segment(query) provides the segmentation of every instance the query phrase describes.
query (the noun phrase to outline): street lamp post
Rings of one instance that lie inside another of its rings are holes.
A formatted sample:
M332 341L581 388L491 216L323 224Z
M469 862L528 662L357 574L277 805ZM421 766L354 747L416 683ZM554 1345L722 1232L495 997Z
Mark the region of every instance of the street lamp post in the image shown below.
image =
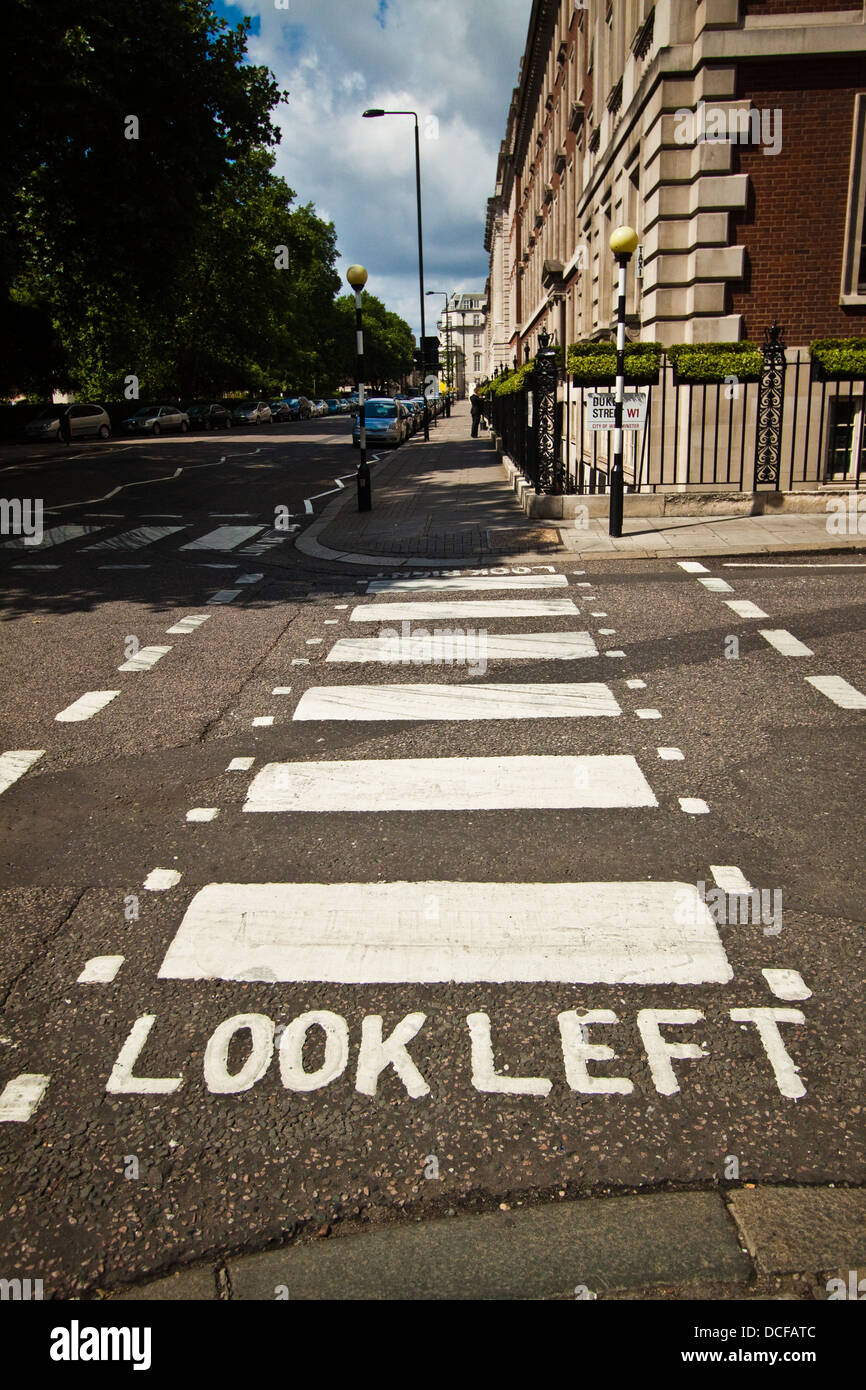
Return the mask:
M366 456L365 399L364 379L365 373L362 310L362 292L368 278L366 268L360 265L353 265L348 268L346 277L355 294L356 318L357 368L360 460L357 472L357 485L358 511L371 511L371 478Z
M447 292L427 290L427 296L436 295L443 295L446 301L444 311L445 318L446 352L448 367L446 375L446 383L449 388L446 392L445 411L446 417L450 417L450 385L451 363L451 340L449 312L450 314L449 297Z
M614 230L610 238L610 246L618 265L618 285L615 412L614 419L614 448L613 463L610 476L610 494L609 535L616 538L622 536L624 499L623 454L624 351L625 343L626 276L628 263L639 242L638 234L630 226L622 225Z
M422 361L422 369L426 378L424 355L424 342L426 334L425 320L422 223L420 164L419 118L415 111L388 111L381 109L368 109L363 114L364 118L375 118L394 115L408 115L414 117L415 127L414 132L415 144L418 241ZM429 411L425 389L424 396L425 401L424 416L424 441L429 441Z

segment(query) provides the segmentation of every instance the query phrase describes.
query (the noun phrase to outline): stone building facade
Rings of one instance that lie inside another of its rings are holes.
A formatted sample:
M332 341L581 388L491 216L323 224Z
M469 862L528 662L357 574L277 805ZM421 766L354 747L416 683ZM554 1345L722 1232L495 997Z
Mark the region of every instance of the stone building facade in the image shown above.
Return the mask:
M617 224L630 223L642 241L628 276L628 337L665 344L762 339L765 327L777 317L789 347L804 346L817 336L856 336L866 329L866 5L860 0L622 0L534 0L518 83L513 92L497 166L495 192L488 202L485 244L489 257L486 375L533 350L543 329L560 343L611 338L615 316L615 270L607 239Z
M487 299L486 290L456 292L447 297L447 314L444 308L437 324L440 346L440 361L447 363L447 352L453 353L454 363L451 375L454 387L461 397L468 395L475 384L486 376L487 352Z

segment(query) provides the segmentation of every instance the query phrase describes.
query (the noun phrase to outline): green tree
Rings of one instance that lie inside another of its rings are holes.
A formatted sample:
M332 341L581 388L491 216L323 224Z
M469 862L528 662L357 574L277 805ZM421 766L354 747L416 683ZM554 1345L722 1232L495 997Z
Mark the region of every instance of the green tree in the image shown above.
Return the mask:
M365 290L362 295L365 359L367 384L376 389L381 389L391 383L399 380L411 371L415 341L408 323L395 313L386 309L384 302ZM353 381L357 368L355 341L355 295L344 295L336 301L336 310L340 317L341 329L335 351L344 379Z

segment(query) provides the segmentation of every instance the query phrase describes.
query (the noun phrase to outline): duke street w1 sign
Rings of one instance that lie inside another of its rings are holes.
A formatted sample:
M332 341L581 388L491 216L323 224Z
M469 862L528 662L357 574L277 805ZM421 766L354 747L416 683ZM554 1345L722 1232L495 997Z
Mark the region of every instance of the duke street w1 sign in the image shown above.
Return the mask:
M586 392L586 428L592 430L610 430L614 428L615 414L615 392ZM643 427L646 422L648 396L645 392L625 393L623 408L623 427L627 429L635 429Z

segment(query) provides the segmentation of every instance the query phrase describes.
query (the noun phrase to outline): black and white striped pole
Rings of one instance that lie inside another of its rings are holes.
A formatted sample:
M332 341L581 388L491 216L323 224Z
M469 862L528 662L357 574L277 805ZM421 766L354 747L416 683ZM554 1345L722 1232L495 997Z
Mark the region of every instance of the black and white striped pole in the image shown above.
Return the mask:
M610 476L610 498L609 533L611 537L622 537L624 500L623 451L624 361L626 298L626 280L628 264L639 242L638 234L630 226L624 225L615 229L610 238L610 246L618 265L618 285L616 375L613 457L613 463Z
M372 504L370 471L366 455L365 401L364 385L365 369L362 312L362 292L368 278L367 270L362 265L351 265L348 270L346 277L355 294L357 354L357 381L358 395L360 459L356 477L357 485L358 511L370 511Z

